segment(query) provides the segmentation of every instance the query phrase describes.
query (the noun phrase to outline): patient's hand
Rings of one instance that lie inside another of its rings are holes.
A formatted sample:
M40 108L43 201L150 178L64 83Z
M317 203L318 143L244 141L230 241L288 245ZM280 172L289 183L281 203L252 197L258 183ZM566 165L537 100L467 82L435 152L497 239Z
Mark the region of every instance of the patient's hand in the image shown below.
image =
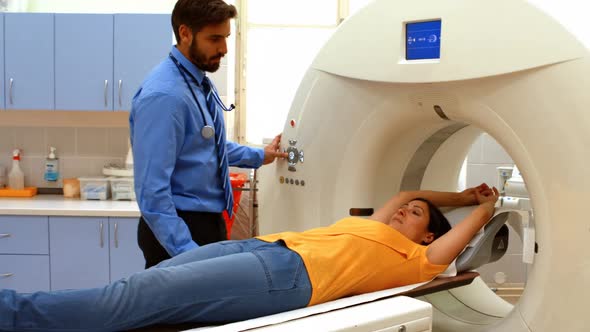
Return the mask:
M476 205L480 203L477 197L478 192L481 195L488 195L493 192L486 183L483 183L478 186L466 189L459 193L464 206L465 205Z
M487 209L490 214L490 218L493 214L495 209L495 205L499 197L499 193L496 187L492 187L494 188L475 192L478 204L487 208Z
M486 185L487 188L480 190L476 191L475 193L476 201L477 199L477 204L482 204L487 202L491 202L495 204L495 203L498 199L499 195L499 193L496 187L491 188L491 189Z

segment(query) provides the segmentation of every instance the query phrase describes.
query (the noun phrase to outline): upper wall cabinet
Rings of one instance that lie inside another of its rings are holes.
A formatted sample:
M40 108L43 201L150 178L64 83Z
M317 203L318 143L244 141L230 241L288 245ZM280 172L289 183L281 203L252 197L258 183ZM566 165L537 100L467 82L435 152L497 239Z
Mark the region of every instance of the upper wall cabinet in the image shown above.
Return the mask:
M113 16L97 14L55 14L55 101L57 110L112 110L113 88Z
M168 53L172 44L172 35L170 15L164 14L117 14L113 15L95 14L55 14L55 108L59 110L130 110L131 100L144 78Z
M54 14L6 13L4 19L5 39L5 73L4 77L5 87L5 108L9 110L23 110L54 109Z
M151 70L156 65L166 58L172 45L171 15L163 14L114 14L114 89L114 110L130 110L132 99L143 80Z
M95 111L130 110L132 98L149 71L166 57L173 43L170 14L55 14L33 13L0 13L0 35L4 37L0 44L0 109L17 110L52 110Z

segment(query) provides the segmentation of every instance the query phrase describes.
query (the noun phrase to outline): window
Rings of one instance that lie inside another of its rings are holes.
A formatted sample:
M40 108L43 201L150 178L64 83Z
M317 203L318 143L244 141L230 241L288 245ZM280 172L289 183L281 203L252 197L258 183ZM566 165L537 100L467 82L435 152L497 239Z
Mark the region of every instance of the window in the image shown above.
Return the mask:
M338 16L338 0L248 0L247 11L248 9L248 23L252 24L278 25L285 26L309 25L332 26L337 22Z
M245 25L244 54L238 55L245 63L240 84L245 102L240 104L246 115L240 119L246 123L240 124L240 128L245 128L245 134L241 132L238 139L243 143L262 144L264 138L272 138L282 130L294 96L303 77L318 52L336 29L340 20L347 16L349 2L354 11L372 0L242 0L240 12L245 16L241 23Z

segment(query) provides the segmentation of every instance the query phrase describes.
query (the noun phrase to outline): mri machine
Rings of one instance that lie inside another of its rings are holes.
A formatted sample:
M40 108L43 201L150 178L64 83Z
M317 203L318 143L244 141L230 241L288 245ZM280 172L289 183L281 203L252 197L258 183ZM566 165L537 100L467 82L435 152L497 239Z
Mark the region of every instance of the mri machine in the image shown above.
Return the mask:
M478 278L471 285L424 297L434 306L434 331L588 331L590 299L590 223L585 209L590 198L590 177L587 169L590 162L590 31L581 2L573 1L476 0L376 0L343 23L321 50L305 76L296 94L284 128L282 146L289 154L289 159L263 168L259 173L259 220L261 234L289 230L301 230L328 225L349 214L351 208L377 208L396 191L412 189L456 190L460 169L471 145L482 132L486 132L502 145L517 164L525 180L534 212L536 249L533 263L528 268L526 288L518 303L513 307L502 301Z

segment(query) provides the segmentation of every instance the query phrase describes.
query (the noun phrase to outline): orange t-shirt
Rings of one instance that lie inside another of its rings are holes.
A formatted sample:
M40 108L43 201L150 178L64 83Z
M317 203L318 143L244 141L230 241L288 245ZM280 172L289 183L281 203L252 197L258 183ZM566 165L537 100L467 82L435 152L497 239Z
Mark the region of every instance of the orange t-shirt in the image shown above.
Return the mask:
M302 232L286 232L257 237L258 239L269 242L283 240L288 248L296 252L302 257L310 279L313 291L309 306L345 297L428 281L445 270L447 265L430 264L426 256L427 246L420 245L410 240L393 228L380 222L356 217L347 217L328 227L317 228Z

